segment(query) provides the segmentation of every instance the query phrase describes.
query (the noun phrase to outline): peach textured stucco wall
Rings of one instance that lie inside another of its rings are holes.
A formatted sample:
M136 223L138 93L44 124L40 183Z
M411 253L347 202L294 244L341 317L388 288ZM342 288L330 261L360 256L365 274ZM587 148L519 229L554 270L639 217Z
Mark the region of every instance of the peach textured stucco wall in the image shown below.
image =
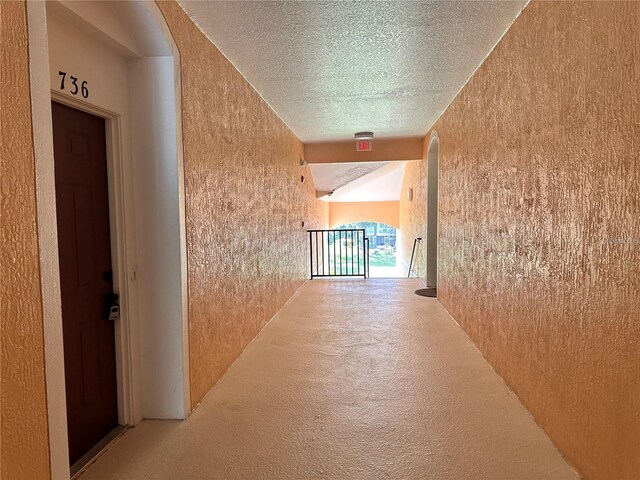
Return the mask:
M402 261L408 266L410 262L411 255L415 238L419 237L423 239L416 249L412 271L424 280L426 275L426 162L422 160L414 160L406 163L405 171L403 179L402 193L399 205L399 218L401 235L400 239L401 243L398 248ZM411 201L406 197L408 188L413 188L413 197Z
M563 453L586 479L640 479L640 160L640 2L532 2L434 126L440 137L439 299L483 352Z
M329 203L329 228L335 228L347 224L357 222L377 222L386 224L399 229L399 201L384 201L382 202L333 202Z
M198 403L247 345L307 278L307 228L324 228L328 220L328 206L315 198L315 190L310 180L301 184L300 175L312 179L308 167L300 168L303 146L300 142L232 65L192 22L176 2L158 2L181 54L184 158L186 204L191 397L193 407Z
M45 479L50 477L44 360L43 330L36 218L35 169L31 121L27 26L24 2L0 2L0 34L1 44L0 77L1 146L0 151L0 193L1 256L0 271L1 321L0 340L1 352L0 425L1 447L1 478L9 480L24 480Z

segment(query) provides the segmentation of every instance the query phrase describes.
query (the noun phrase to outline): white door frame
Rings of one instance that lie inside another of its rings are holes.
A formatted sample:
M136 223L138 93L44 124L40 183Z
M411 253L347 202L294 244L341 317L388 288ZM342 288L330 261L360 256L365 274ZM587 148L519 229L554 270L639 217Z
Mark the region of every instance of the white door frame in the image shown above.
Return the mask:
M51 101L55 101L101 117L106 119L107 149L112 256L114 271L114 287L121 297L122 318L116 325L116 329L119 423L133 425L141 420L141 386L139 370L139 345L137 319L129 312L137 312L137 290L135 280L136 255L131 167L123 162L121 125L119 115L78 99L51 90L50 82L46 3L33 1L27 4L31 98L36 180L37 223L41 276L41 290L44 324L45 366L51 471L52 480L68 480L70 476L64 371L64 358L58 248ZM182 278L182 312L184 391L184 418L190 413L188 346L188 332L184 180L181 120L181 94L179 53L161 13L154 1L144 0L145 4L160 27L173 53L174 62L177 158L179 194L180 247Z
M127 247L132 239L127 237L127 221L134 213L131 207L130 188L127 188L125 180L127 176L123 162L121 127L120 115L76 98L51 90L51 100L79 110L105 119L106 135L106 153L107 163L111 256L114 291L120 295L120 320L114 323L116 347L116 363L118 406L118 420L120 425L134 425L137 421L135 413L138 396L134 392L134 378L136 374L132 355L136 348L132 338L132 316L130 312L135 310L137 299L136 283L128 281L127 272L131 272L131 266L136 264L135 249Z

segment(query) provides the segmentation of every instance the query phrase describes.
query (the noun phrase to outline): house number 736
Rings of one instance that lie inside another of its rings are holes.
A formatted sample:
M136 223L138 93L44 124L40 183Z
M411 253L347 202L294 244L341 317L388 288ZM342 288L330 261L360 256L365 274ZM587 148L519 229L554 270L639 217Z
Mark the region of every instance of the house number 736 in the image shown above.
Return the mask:
M67 73L63 71L59 71L59 75L61 78L60 89L64 91L68 87L69 92L73 95L78 95L79 92L85 100L89 96L88 83L87 81L82 81L80 85L78 85L78 78L71 75L69 75L70 83L72 85L65 85L65 81L67 77Z

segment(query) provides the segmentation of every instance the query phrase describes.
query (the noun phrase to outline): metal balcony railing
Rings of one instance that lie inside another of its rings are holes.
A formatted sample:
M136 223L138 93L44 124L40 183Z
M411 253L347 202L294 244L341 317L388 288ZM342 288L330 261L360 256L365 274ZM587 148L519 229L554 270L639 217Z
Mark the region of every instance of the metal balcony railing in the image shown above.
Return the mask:
M369 277L369 240L366 236L364 229L341 229L339 230L308 230L309 236L311 279L321 277Z

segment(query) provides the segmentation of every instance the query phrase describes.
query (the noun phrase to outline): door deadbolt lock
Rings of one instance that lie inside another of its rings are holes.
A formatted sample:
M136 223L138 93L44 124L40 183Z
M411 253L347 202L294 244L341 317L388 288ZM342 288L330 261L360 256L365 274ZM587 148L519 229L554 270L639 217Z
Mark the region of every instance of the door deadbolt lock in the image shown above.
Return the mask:
M118 294L110 293L105 296L105 309L106 317L108 321L114 321L119 320L120 316L119 298Z
M112 305L109 310L109 314L108 319L110 321L114 321L118 320L120 316L120 312L119 305Z

